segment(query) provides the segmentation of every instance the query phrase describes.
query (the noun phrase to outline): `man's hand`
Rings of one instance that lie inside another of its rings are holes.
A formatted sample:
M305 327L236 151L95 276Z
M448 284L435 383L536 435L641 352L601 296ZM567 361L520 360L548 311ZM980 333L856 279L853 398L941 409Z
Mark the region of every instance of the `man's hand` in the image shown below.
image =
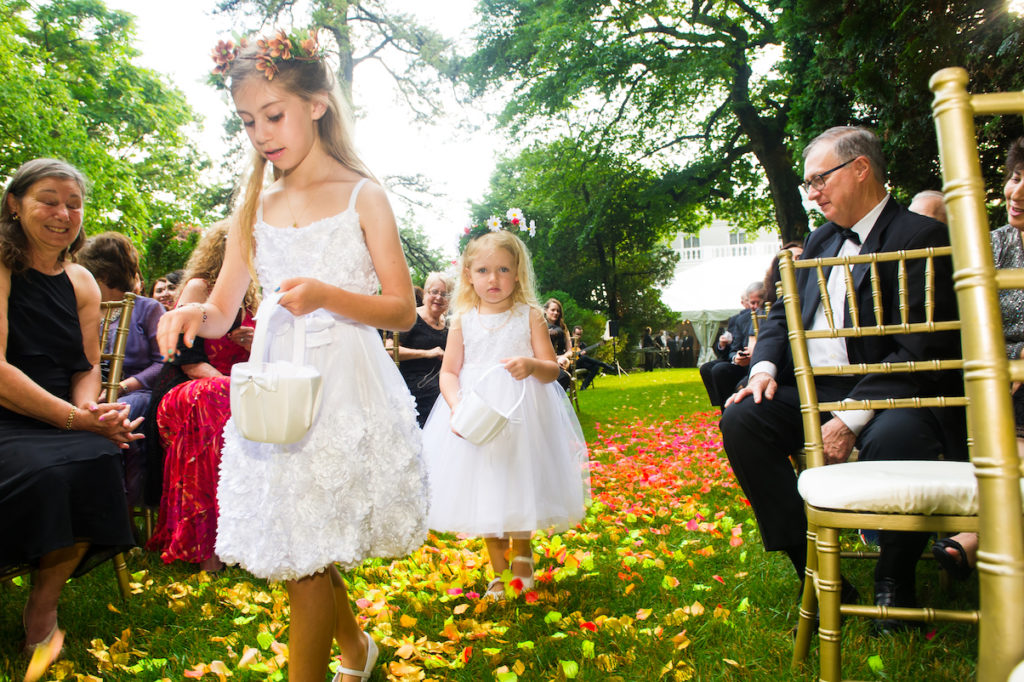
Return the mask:
M751 356L747 348L737 352L733 359L733 364L742 367L748 367L750 364Z
M845 462L849 459L856 441L856 436L839 418L833 418L821 427L824 450L825 464L833 464Z
M749 378L746 386L734 394L726 401L725 406L740 402L747 396L752 396L755 403L760 403L763 398L769 400L773 398L777 387L777 383L771 375L765 372L759 372Z

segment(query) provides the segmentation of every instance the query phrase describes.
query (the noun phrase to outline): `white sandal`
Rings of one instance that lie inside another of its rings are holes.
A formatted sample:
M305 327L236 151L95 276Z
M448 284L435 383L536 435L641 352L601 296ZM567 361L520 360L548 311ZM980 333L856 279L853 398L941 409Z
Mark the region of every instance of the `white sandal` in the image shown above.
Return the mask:
M500 577L494 579L490 582L484 595L484 598L494 601L505 600L505 587Z
M522 556L517 556L511 559L511 565L513 566L517 563L527 564L530 572L529 576L522 576L516 575L513 570L513 576L520 579L522 581L523 589L525 590L533 588L535 583L534 578L534 564L532 557Z
M368 680L371 676L379 654L378 648L372 637L364 631L363 634L366 638L368 647L364 667L361 671L349 668L343 666L339 668L334 677L332 682L341 682L344 675L348 675L357 677L362 680Z

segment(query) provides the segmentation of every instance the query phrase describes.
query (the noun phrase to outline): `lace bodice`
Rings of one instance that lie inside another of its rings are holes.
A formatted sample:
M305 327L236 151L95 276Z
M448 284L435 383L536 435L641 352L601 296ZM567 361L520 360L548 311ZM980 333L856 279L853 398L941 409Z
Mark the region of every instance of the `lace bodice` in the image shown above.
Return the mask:
M480 315L475 307L461 316L461 325L464 347L464 365L492 365L505 358L516 356L534 357L530 333L530 307L524 304L516 304L505 313Z
M358 192L367 180L363 179L355 186L347 209L342 213L316 221L301 229L273 227L262 220L262 211L258 214L255 226L256 250L256 269L264 291L273 291L282 280L292 277L311 277L352 292L370 295L378 293L379 283L361 228L355 205Z

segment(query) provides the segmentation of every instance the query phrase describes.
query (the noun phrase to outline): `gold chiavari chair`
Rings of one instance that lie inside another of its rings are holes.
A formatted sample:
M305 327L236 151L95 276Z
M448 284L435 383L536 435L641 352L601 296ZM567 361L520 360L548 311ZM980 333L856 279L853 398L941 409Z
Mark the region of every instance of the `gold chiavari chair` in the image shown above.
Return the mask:
M829 402L819 402L814 378L871 374L952 371L963 369L960 358L811 367L806 340L818 338L854 338L908 334L952 333L960 329L960 321L935 319L934 278L936 259L949 258L951 247L946 247L794 261L788 250L779 255L784 303L804 426L806 469L799 475L798 488L805 501L808 525L808 561L793 663L801 663L808 654L816 609L820 610L820 680L835 682L841 678L841 615L926 621L977 622L978 612L840 604L840 529L864 529L902 531L969 531L977 527L976 513L970 504L976 484L969 462L941 461L855 461L825 466L821 429L821 413L851 410L963 406L967 402L963 394ZM833 318L826 284L830 268L842 267L851 326L808 331L803 325L796 270L810 269L809 277L816 278L828 321ZM870 283L874 325L861 325L858 321L872 315L861 316L851 266L867 269L863 275ZM878 272L883 268L895 269L899 304L884 297ZM923 287L923 310L908 311L911 285ZM895 318L885 306L899 305L898 323L884 323ZM920 278L908 276L908 271L924 273Z
M122 301L101 303L101 333L100 337L101 349L108 347L108 334L114 334L111 352L101 352L101 363L105 363L108 368L106 380L102 384L107 402L116 402L118 395L124 357L124 353L136 296L128 292ZM118 553L112 558L119 591L123 600L127 601L130 594L129 574L123 553ZM0 583L31 573L31 568L23 567L0 576Z
M768 317L771 309L771 303L766 301L762 309L756 309L751 311L752 326L753 336L756 337L759 333L761 323Z
M971 459L977 477L980 545L978 559L980 617L977 680L1004 680L1024 657L1024 630L1021 613L1024 608L1024 523L1022 519L1021 464L1016 444L1012 404L1008 388L1011 381L1024 381L1024 360L1007 361L997 290L1024 288L1024 270L995 269L991 250L983 181L978 154L974 117L984 115L1024 114L1024 92L967 94L968 73L960 68L947 68L933 74L929 86L935 94L933 106L953 252L957 298L963 324L963 341Z
M136 295L132 293L126 293L123 300L100 303L102 313L100 338L101 344L101 362L107 365L106 380L102 383L107 402L116 402L119 394L119 385L122 378L124 357ZM127 600L130 594L129 574L123 552L119 553L112 558L120 592L123 599ZM152 534L153 519L152 510L146 509L140 513L144 514L147 538ZM109 340L110 334L114 334L112 344ZM136 514L133 509L132 516Z

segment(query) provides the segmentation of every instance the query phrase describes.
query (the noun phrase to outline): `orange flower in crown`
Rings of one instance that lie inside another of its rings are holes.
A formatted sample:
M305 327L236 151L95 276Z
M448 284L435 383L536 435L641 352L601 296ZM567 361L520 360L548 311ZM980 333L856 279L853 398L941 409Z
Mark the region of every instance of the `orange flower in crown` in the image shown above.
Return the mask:
M269 80L273 80L280 70L280 63L288 61L313 61L324 60L325 50L320 46L316 29L296 30L289 33L280 28L270 38L260 37L256 39L256 55L247 55L243 58L256 60L256 68ZM238 44L230 40L218 42L211 54L215 66L212 72L211 82L222 87L229 73L232 62L239 57L240 51L248 46L248 39L238 37Z
M233 41L229 40L228 41L220 40L212 51L211 56L216 65L213 71L216 74L222 74L226 72L230 64L238 54L240 49Z

